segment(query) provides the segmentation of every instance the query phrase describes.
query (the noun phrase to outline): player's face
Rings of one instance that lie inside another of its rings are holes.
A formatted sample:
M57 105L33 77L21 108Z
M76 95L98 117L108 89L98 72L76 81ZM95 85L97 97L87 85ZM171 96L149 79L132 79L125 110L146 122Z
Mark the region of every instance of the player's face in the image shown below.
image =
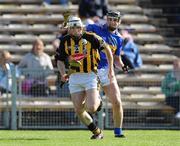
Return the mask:
M83 28L81 27L76 26L74 27L70 27L68 31L69 34L73 36L78 37L82 35L82 32Z
M107 24L110 30L111 31L115 30L118 26L120 24L120 20L118 18L112 17L107 17Z
M68 34L72 36L73 35L73 31L75 30L69 28L68 30Z

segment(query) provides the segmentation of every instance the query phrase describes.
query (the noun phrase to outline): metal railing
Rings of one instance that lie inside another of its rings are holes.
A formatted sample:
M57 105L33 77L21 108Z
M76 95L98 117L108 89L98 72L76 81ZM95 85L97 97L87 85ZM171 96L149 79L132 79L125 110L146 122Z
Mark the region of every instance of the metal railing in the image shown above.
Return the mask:
M21 129L82 129L86 128L79 120L74 112L73 105L71 101L69 92L67 83L61 89L60 86L59 75L57 70L50 71L44 70L22 70L21 75L17 79L15 69L12 72L12 89L11 93L3 94L0 99L0 128L5 129L14 129L12 130ZM132 82L128 81L128 85L121 83L120 87L122 95L122 100L124 111L124 122L123 127L127 129L180 129L180 120L175 119L175 111L173 107L166 105L164 96L158 96L155 94L162 95L161 91L153 91L153 93L144 90L142 92L137 90L135 95L133 90L128 92L123 87L134 85L132 86L141 86L138 88L148 88L149 85L147 80L147 84L143 82L143 86L140 84L136 84L135 76ZM109 129L113 128L113 121L112 114L111 105L107 99L103 97L103 109L99 113L95 115L95 120L101 128ZM143 93L144 96L140 95ZM33 75L33 79L31 78ZM148 86L144 86L145 84Z

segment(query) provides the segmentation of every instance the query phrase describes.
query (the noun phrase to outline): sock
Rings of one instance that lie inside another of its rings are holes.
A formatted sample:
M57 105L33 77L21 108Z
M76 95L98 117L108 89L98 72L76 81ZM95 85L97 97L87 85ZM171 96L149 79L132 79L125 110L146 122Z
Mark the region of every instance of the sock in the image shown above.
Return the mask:
M114 134L119 136L122 135L123 135L122 128L115 128L114 130Z
M88 129L91 131L92 131L93 134L97 135L101 133L100 127L99 129L94 123L92 123L88 125Z

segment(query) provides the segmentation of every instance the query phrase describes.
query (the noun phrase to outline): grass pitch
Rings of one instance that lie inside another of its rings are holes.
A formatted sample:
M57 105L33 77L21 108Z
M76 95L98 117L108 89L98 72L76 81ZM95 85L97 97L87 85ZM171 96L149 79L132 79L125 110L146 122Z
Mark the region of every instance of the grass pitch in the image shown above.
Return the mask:
M180 131L158 130L125 130L124 132L126 136L126 138L114 138L113 131L114 130L104 130L104 139L100 140L90 140L91 133L89 131L85 130L69 130L65 131L61 130L55 131L18 131L0 130L0 146L180 146Z

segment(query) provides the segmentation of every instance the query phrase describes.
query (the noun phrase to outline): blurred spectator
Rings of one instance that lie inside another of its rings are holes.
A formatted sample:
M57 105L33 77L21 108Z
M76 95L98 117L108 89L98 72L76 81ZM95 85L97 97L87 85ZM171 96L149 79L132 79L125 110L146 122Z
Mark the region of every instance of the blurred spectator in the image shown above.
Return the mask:
M43 3L44 6L48 6L49 5L52 3L52 0L44 0ZM59 0L59 4L66 5L68 4L68 0Z
M12 86L12 70L15 69L15 65L14 64L10 62L11 56L11 54L7 51L3 51L1 52L0 53L0 59L1 57L0 62L0 93L2 93L11 92Z
M44 44L42 40L38 38L37 38L34 43L32 48L31 52L28 53L23 57L18 66L19 68L36 69L40 69L45 70L43 69L48 69L52 70L53 68L53 67L50 56L44 52ZM42 73L38 74L36 75L38 76Z
M139 51L137 46L134 42L132 37L131 34L129 34L128 30L121 30L121 34L124 40L123 46L122 48L121 55L123 63L131 69L133 69L141 67L143 63L142 60L141 55L140 57Z
M162 91L166 96L166 101L167 105L169 105L175 108L176 114L176 118L179 118L180 120L180 59L176 59L173 64L173 70L167 74L162 82Z
M53 68L53 67L50 56L48 54L44 53L44 44L42 40L40 39L36 39L33 45L31 52L28 53L23 57L18 66L21 71L22 74L25 75L25 80L22 84L22 89L24 93L29 94L30 90L34 90L34 89L41 90L37 88L42 88L42 91L40 92L44 93L47 88L47 84L45 79L50 73L50 72ZM35 91L31 91L33 92ZM23 70L24 69L26 70Z
M85 25L92 24L96 23L97 24L105 23L105 21L103 21L103 19L106 14L108 10L108 0L80 0L79 5L79 11L78 9L79 17L81 18Z

